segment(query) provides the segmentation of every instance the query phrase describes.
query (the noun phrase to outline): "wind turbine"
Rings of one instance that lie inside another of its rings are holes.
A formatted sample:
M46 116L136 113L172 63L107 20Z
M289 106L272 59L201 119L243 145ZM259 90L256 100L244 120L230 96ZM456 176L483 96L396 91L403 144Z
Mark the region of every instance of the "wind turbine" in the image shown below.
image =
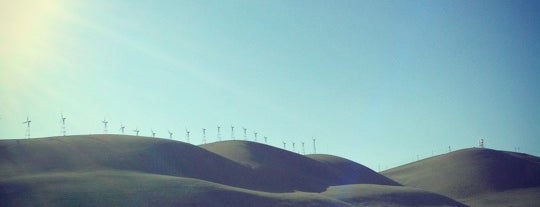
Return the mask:
M236 127L232 126L231 127L231 140L234 140L235 139L234 134L234 128Z
M62 130L63 137L64 136L66 136L66 128L65 123L66 117L63 116L63 114L61 114L62 127L61 131Z
M106 135L107 131L107 127L108 121L104 118L105 119L101 122L104 124L104 132Z
M30 138L30 127L31 119L30 121L29 117L28 115L26 121L25 121L21 123L26 124L26 129L25 136L28 138Z
M201 129L203 130L203 143L206 144L206 128Z
M190 143L190 131L188 131L187 127L185 131L186 131L186 139L187 143Z
M292 151L295 152L296 152L295 147L295 142L292 142Z
M305 154L305 146L304 148L305 144L304 142L301 142L302 148L302 154L306 155Z
M286 149L286 142L283 141L282 144L283 142L283 149L287 150Z
M168 134L169 132L169 138L172 139L173 134L169 129Z
M480 148L484 148L484 140L482 137L479 141L479 146Z
M156 133L152 130L154 129L151 129L152 137L156 138L155 137Z
M140 136L139 135L140 130L137 128L134 130L133 130L136 134L136 136Z
M316 139L315 138L311 139L313 140L313 154L316 154Z
M247 130L244 126L243 130L244 132L244 140L247 140Z
M125 126L122 124L121 123L120 130L122 134L124 134Z
M265 144L267 144L267 137L265 135L264 140Z
M257 136L258 132L254 132L254 141L257 142Z
M221 141L221 126L217 126L217 137L218 141Z

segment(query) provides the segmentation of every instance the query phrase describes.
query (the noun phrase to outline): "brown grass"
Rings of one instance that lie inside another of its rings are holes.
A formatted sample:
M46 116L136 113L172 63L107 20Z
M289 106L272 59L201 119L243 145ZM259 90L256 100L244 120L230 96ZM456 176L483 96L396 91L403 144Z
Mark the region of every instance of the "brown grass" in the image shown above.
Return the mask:
M141 137L114 135L86 135L82 136L55 137L25 140L0 140L0 200L3 206L210 206L385 206L463 206L458 203L443 196L407 187L395 186L397 183L355 162L330 155L315 155L305 156L258 143L239 141L229 141L199 146L171 140ZM361 183L372 183L367 186Z
M540 186L540 158L529 155L518 153L476 148L470 148L422 160L391 169L381 173L405 185L424 189L445 195L457 199L466 200L477 200L473 203L476 205L483 199L474 199L482 197L488 198L501 192L538 187ZM534 196L540 197L536 191ZM523 195L525 198L531 195ZM517 196L515 199L520 200Z

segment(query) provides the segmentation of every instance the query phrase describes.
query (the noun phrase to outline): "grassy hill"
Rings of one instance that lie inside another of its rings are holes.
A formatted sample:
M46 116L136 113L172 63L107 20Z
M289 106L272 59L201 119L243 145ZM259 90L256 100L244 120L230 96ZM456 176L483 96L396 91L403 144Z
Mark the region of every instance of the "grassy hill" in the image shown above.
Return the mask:
M528 192L525 194L521 194L525 197L534 197L540 198L539 191L534 189L540 187L540 158L534 156L518 153L476 148L470 148L422 160L401 166L383 172L381 173L395 180L404 185L424 189L445 195L477 205L482 206L482 200L486 201L495 200L522 200L518 197L511 196L521 195L515 192ZM501 202L494 202L494 204L501 204ZM533 196L528 194L533 192Z
M278 191L297 190L316 192L324 191L329 186L347 184L356 184L367 183L385 185L399 185L399 184L357 163L333 156L329 155L317 155L305 156L285 150L254 142L238 141L226 141L202 145L201 147L247 167L251 168L257 177L265 177L266 179L262 181L261 185L266 186L268 190ZM331 158L335 160L326 163L324 158Z
M171 140L142 137L115 135L83 135L19 140L0 140L0 198L3 206L220 206L421 206L462 206L462 204L443 196L408 187L396 186L395 182L357 163L341 158L328 155L315 155L305 156L258 143L239 141L230 141L206 145L201 147Z

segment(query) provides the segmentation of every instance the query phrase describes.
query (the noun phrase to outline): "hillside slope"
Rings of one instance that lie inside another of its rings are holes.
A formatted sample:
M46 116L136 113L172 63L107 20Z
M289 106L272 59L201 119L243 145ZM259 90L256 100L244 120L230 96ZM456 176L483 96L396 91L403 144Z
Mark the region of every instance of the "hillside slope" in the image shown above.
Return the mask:
M338 180L334 180L334 184L342 185L347 184L368 184L391 185L400 185L400 184L362 165L350 160L343 158L331 155L321 154L311 154L306 156L327 165L331 172L328 172L335 176Z
M150 206L165 206L246 207L256 206L261 207L290 207L294 206L327 207L378 206L400 207L425 206L442 207L446 206L463 207L465 205L440 195L408 187L362 184L339 186L334 186L322 193L293 192L285 193L275 193L249 190L214 183L196 179L126 171L99 170L86 172L54 172L35 175L21 176L8 179L0 179L0 198L3 206Z
M387 176L407 186L417 187L457 198L462 198L490 192L494 192L520 188L536 187L540 185L540 158L519 153L499 151L489 149L469 148L411 163L382 172L382 174Z
M226 141L202 145L201 147L245 166L253 169L257 177L266 177L264 186L272 186L276 189L290 189L295 186L299 188L294 190L318 192L323 191L329 186L335 185L367 183L385 185L400 185L395 182L357 163L341 158L329 155L305 156L295 153L277 148L267 145L254 142L238 141ZM325 162L322 157L332 157L333 162ZM314 158L321 158L321 160L313 159Z
M230 206L245 207L258 206L262 207L281 206L346 207L353 205L315 193L271 193L242 189L190 178L177 177L125 171L91 171L74 173L70 172L56 173L50 173L0 180L0 198L3 206L190 206L221 207Z
M396 183L352 161L329 155L321 155L305 156L258 143L238 141L217 143L200 147L172 140L142 137L115 135L83 135L19 140L0 140L0 198L3 206L208 206L381 206L463 206L455 201L446 199L442 196L401 186L389 186ZM386 185L338 186L339 184L373 183ZM422 201L421 197L433 198Z
M122 170L201 179L224 184L241 187L252 187L247 180L253 178L248 168L193 145L171 140L142 137L115 135L86 135L82 136L74 136L58 137L23 140L0 140L0 177L4 178L14 176L29 175L38 173L57 172L65 172L99 170ZM228 169L219 172L211 169Z

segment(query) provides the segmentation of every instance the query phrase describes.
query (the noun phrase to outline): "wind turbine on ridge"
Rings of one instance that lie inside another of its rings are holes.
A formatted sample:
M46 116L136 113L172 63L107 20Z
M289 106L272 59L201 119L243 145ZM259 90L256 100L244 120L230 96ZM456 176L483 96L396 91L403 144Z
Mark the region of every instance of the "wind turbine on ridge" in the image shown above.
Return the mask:
M29 140L30 136L30 127L31 119L30 121L29 117L28 115L26 121L25 121L21 123L26 124L26 130L25 134L26 138L28 138Z
M190 131L186 128L185 132L186 130L186 139L187 143L190 143Z
M105 119L101 122L104 124L104 133L106 134L107 133L107 129L108 121L104 118Z
M63 136L66 136L66 127L65 125L66 117L63 116L63 114L61 114L62 127L61 131L62 129L61 133L62 131Z

